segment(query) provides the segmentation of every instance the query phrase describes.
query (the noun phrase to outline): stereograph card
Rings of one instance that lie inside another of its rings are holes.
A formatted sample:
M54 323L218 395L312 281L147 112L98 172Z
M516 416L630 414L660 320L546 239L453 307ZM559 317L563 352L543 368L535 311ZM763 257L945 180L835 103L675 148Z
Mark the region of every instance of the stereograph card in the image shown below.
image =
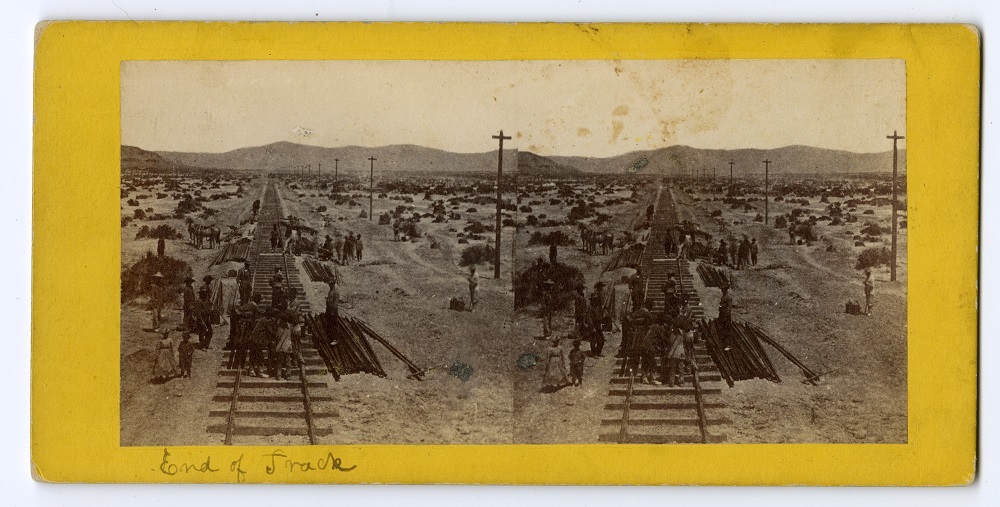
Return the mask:
M975 28L958 25L804 25L53 22L37 29L35 83L31 448L34 478L54 482L955 485L971 483L976 471L977 309L980 41Z

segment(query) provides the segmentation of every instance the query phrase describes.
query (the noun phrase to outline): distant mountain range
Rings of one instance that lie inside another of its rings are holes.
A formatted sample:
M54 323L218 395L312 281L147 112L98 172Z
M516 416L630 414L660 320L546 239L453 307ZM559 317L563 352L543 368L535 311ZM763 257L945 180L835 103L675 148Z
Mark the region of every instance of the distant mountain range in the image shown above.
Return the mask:
M527 175L541 177L548 177L555 178L579 176L583 172L578 169L556 162L549 158L525 151L519 151L518 156L517 171L519 175Z
M194 168L206 168L254 171L273 171L288 170L300 165L309 165L312 171L319 169L325 173L333 174L336 158L339 172L368 172L370 166L369 157L375 157L375 171L454 172L491 172L497 169L497 151L478 153L456 153L413 145L393 145L378 147L368 147L352 146L329 148L285 142L279 142L263 146L242 148L222 153L158 152L146 152L160 157L167 163ZM508 171L513 171L516 164L516 150L505 150L504 165ZM124 164L126 149L130 154L138 148L122 146Z
M674 146L652 150L636 151L612 157L544 156L525 151L504 150L504 170L545 177L570 177L584 173L622 173L631 171L672 176L688 175L692 170L710 175L715 167L718 178L728 176L730 159L734 162L735 176L763 173L763 159L772 160L771 173L865 173L891 171L892 152L860 153L796 145L773 149L699 149L686 146ZM456 153L413 145L394 145L375 147L352 146L328 148L279 141L264 146L243 148L221 153L153 152L130 146L121 146L121 163L123 169L195 170L200 168L227 169L250 171L281 171L300 165L308 165L314 171L320 163L323 172L333 172L335 159L339 159L339 170L348 173L366 172L369 167L368 157L375 156L376 171L425 172L491 172L496 170L496 151L477 153ZM899 150L899 171L905 171L905 150Z
M546 158L559 165L592 173L623 173L634 169L639 172L676 176L688 174L693 168L699 176L702 169L710 176L714 167L719 177L728 176L730 167L729 162L734 161L733 172L737 177L751 173L764 173L764 159L771 160L770 170L773 174L788 173L862 173L892 171L892 151L873 153L859 153L797 145L773 149L700 149L679 145L654 150L636 151L608 158L598 158L567 156L550 156ZM899 172L905 172L905 150L899 150Z
M121 148L121 166L122 170L167 170L171 171L176 170L191 169L180 164L166 159L157 153L144 150L136 147L123 145Z

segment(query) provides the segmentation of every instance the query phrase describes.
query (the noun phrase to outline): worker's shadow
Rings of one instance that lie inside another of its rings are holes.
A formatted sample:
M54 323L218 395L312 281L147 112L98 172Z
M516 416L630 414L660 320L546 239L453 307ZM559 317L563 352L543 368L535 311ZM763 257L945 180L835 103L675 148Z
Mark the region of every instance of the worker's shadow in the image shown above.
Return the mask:
M572 385L568 383L564 383L559 385L547 385L542 387L539 392L545 394L549 394L554 393Z

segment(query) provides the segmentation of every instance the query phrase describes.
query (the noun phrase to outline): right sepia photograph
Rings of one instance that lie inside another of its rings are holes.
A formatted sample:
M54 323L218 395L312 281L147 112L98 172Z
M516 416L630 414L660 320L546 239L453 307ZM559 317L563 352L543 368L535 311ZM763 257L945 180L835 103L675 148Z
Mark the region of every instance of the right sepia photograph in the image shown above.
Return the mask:
M515 315L511 335L519 352L513 380L513 438L516 443L907 443L907 282L906 71L904 60L834 60L745 60L569 61L535 62L540 77L531 81L539 101L521 105L523 123L512 129L517 148L513 288Z

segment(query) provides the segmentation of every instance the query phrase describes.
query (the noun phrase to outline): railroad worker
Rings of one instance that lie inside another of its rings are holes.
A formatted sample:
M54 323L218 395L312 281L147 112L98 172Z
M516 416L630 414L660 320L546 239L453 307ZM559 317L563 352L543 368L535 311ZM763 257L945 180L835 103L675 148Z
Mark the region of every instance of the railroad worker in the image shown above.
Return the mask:
M184 326L190 329L194 324L194 312L197 300L193 285L194 279L189 276L184 280L185 285L182 298Z
M165 240L163 237L159 237L157 241L157 256L159 257L163 257L165 252Z
M213 329L212 325L214 310L214 306L209 298L210 291L203 287L199 292L199 299L197 303L195 314L196 326L196 331L199 336L199 342L200 346L203 350L207 350L211 349L211 342L213 335Z
M748 237L745 234L739 248L740 258L740 264L741 268L745 267L750 265L750 246L751 244Z
M556 301L555 288L555 282L550 278L546 278L541 285L542 293L540 309L543 329L543 337L548 338L552 332L552 319L555 312Z
M549 246L549 253L548 255L550 264L553 265L557 264L558 248L555 242L551 242Z
M239 300L240 304L249 303L252 290L252 272L249 260L246 260L238 271L236 277L239 290Z
M543 377L543 388L558 388L568 384L565 355L559 344L561 339L555 338L551 342L546 354L546 365Z
M724 350L730 350L732 342L732 316L733 302L730 292L730 288L728 284L724 284L720 286L722 293L719 304L717 323L717 327L724 346Z
M277 329L275 342L271 356L272 370L274 373L275 378L289 379L290 364L293 350L293 337L292 339L293 328L298 327L298 313L294 310L289 308L280 312L276 320Z
M341 260L343 265L349 265L350 258L354 255L354 237L352 231L348 231L345 238L342 253L342 258Z
M727 244L725 239L720 239L720 244L718 248L714 259L716 264L721 265L729 265L729 252Z
M324 322L326 331L332 343L336 343L336 337L337 323L339 320L339 293L336 279L332 279L327 282L329 290L325 302Z
M269 281L269 284L272 288L276 286L284 286L284 278L283 269L280 267L275 267L274 272Z
M663 246L665 255L670 255L674 251L675 245L672 235L668 232L668 233L664 235L664 241Z
M250 363L248 368L251 374L258 377L268 377L267 373L262 371L265 366L265 351L269 348L270 336L273 332L273 326L272 319L266 314L257 318L249 337L249 347Z
M399 241L400 239L400 224L398 219L394 221L393 222L393 226L392 224L393 229L394 241Z
M330 259L333 257L334 247L333 240L331 236L328 234L326 234L322 245L319 249L319 254L320 259Z
M363 242L362 237L360 233L358 233L355 238L355 247L356 259L360 262L363 257Z
M282 255L295 255L296 247L295 249L296 238L295 234L291 234L291 229L289 229L289 234L285 237L282 253Z
M670 387L679 386L683 386L683 363L685 359L684 340L684 334L689 331L686 324L676 328L669 336L670 337L665 355L667 365L664 383Z
M651 221L655 210L655 208L653 204L649 204L646 209L646 219L647 221Z
M477 295L477 289L479 282L479 278L476 267L474 264L470 266L470 271L467 277L468 286L470 295L470 311L473 311L477 302L476 293Z
M664 328L659 322L652 322L638 340L634 347L636 351L634 355L638 356L638 366L637 371L639 375L640 383L651 384L660 384L656 379L656 372L657 368L656 359L656 347L663 340Z
M667 279L664 283L661 289L664 295L664 314L669 315L674 314L680 302L678 298L678 288L674 273L669 273Z
M787 224L788 233L790 242L788 243L791 245L795 245L796 241L795 222L791 221Z
M873 304L873 295L874 285L872 277L872 272L870 268L865 269L864 291L865 297L865 315L870 317Z
M750 249L750 262L752 266L756 266L758 259L759 247L755 237L751 241L749 249Z
M175 358L175 351L173 342L169 336L169 331L161 331L161 337L157 344L156 357L154 365L154 381L160 382L168 380L177 375L177 366Z
M738 249L739 251L738 241L734 238L730 237L729 249L730 253L730 266L736 269L738 261Z
M190 378L193 359L193 355L195 347L193 343L190 342L190 333L186 331L182 333L182 341L178 346L178 350L180 373L181 378Z
M570 373L570 381L571 385L578 386L582 386L582 379L584 371L585 355L580 348L581 344L580 340L577 339L572 342L572 349L569 353Z
M278 223L274 223L272 226L272 230L270 236L270 241L272 250L279 248L281 241L280 229Z
M653 315L651 311L654 305L653 300L646 300L645 305L634 310L628 318L627 332L623 332L621 345L617 356L629 358L636 355L636 345L640 339L646 333L648 326L653 322Z
M344 245L344 239L340 231L335 231L334 248L334 253L335 255L334 260L338 262L342 263L342 252Z
M233 369L238 369L246 367L247 363L247 354L249 346L249 336L252 330L259 311L258 303L255 301L260 301L260 294L255 294L252 300L243 301L234 311L231 320L232 329L235 329L235 334L231 331L230 337L232 352L229 359L228 368Z
M167 301L168 297L166 290L163 286L165 277L160 271L151 276L149 294L149 303L151 314L151 329L155 331L159 329L162 323L162 311Z
M587 313L587 300L584 293L584 287L581 285L577 285L574 297L574 313L575 329L579 337L583 335L583 328L586 326Z
M633 309L638 309L643 307L643 280L640 267L636 267L636 271L629 280L630 295Z

